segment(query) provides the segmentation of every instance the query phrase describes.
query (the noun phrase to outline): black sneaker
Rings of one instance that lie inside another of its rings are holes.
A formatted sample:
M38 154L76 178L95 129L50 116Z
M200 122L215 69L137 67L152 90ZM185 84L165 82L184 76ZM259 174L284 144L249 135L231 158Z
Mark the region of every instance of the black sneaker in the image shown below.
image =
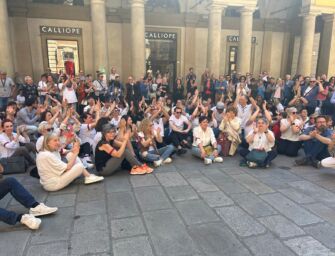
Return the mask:
M312 160L311 164L314 168L319 169L321 168L321 162L317 160Z
M186 153L188 151L185 149L181 148L177 150L177 155L181 155Z

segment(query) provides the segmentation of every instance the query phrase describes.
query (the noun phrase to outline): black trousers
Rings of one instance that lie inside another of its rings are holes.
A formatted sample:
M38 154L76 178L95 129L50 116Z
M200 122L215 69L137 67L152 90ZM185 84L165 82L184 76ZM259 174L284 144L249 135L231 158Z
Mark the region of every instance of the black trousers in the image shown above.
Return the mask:
M298 151L301 147L302 144L301 141L292 141L283 139L279 139L277 148L278 154L282 154L291 157L295 157L298 155Z
M177 148L180 144L182 141L187 139L187 134L185 134L178 132L172 131L169 136L171 140L173 145Z

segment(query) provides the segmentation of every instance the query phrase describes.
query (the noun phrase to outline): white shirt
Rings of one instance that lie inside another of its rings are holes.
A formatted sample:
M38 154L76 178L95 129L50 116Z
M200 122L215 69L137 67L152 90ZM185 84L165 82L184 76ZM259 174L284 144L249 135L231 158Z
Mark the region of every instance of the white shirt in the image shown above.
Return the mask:
M206 146L211 145L213 146L216 142L215 136L213 131L212 128L208 127L207 128L205 132L199 125L198 127L194 128L193 131L193 146L198 147L199 144L202 144L202 146Z
M158 128L160 128L160 133L161 137L164 137L164 126L163 119L161 118L157 119L154 119L153 122L153 126L155 130Z
M115 125L113 126L118 127L119 123L121 119L121 116L118 116L116 120L114 117L110 120L110 124Z
M71 104L76 103L78 102L75 90L74 90L72 86L71 88L65 87L63 93L63 98L67 100L67 103Z
M145 140L145 136L143 132L139 132L138 135L141 139L141 140ZM150 145L148 149L148 151L152 151L156 149L151 145ZM155 130L154 133L155 135Z
M38 152L40 152L43 146L44 136L40 136L37 140L36 143L35 147L36 146L37 153Z
M47 86L46 81L45 83L42 79L41 81L39 81L38 85L38 89L40 93L40 95L45 96L47 93Z
M170 119L169 120L170 128L172 131L171 124L175 126L180 130L184 130L184 124L188 124L189 121L188 120L186 116L182 115L181 114L180 118L176 118L176 116L175 115L171 115Z
M253 142L249 144L249 151L254 150L252 149L264 150L267 152L271 151L272 147L275 145L275 141L273 132L269 130L268 132L273 138L273 142L269 142L265 133L259 133L259 132L255 134L254 135L252 130L248 135L254 136Z
M61 160L60 152L56 151L52 152L48 151L43 151L37 154L36 163L40 177L40 182L42 186L48 185L49 184L56 183L61 175L65 172L67 168L67 164Z
M95 128L92 129L89 124L81 124L79 133L79 137L81 140L81 144L88 142L92 147L94 143L94 138L96 134L96 132Z
M295 133L293 132L291 124L289 123L287 119L282 119L280 123L280 126L284 126L289 128L284 132L281 133L281 139L283 139L291 141L299 141L299 133ZM295 119L293 123L296 125L300 126L302 123L299 119Z
M24 143L29 143L30 141L28 137L26 140L26 138L21 135L20 135L18 140L17 142L12 140L12 142L9 138L5 133L1 133L0 136L0 158L6 158L10 157L15 153L16 149L20 147L20 146L19 142ZM16 133L13 133L14 138L18 137Z
M95 156L95 150L97 145L102 138L102 132L97 132L95 136L94 136L92 148L93 149L93 153Z
M253 105L249 104L244 107L241 106L243 105L238 104L237 109L238 107L238 116L241 120L241 128L245 130L246 124L249 120L252 114L252 106Z
M96 93L98 93L102 92L107 89L107 85L105 81L97 80L96 79L93 83L95 90L96 88Z

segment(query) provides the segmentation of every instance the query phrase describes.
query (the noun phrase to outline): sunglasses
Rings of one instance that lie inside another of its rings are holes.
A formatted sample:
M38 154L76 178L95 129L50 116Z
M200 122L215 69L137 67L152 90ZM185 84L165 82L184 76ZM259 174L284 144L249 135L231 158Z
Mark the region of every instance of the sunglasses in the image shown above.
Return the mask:
M47 128L46 130L49 132L54 130L54 128Z
M297 112L292 112L292 114L297 114Z
M174 112L177 114L181 114L183 112Z

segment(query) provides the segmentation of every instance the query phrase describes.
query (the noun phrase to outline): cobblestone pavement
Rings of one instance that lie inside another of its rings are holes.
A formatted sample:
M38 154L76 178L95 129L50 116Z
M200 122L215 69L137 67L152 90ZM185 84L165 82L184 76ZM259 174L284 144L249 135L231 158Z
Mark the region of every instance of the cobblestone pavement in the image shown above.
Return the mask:
M24 175L15 175L37 199L51 206L58 206L60 210L57 214L43 218L40 230L33 232L20 225L11 227L0 223L0 241L1 255L27 255L31 256L44 255L97 255L132 256L221 255L233 256L256 255L272 255L276 256L307 255L330 256L335 254L335 171L328 169L317 170L310 167L293 167L293 159L282 157L276 159L272 168L267 170L242 168L238 166L238 157L225 159L224 163L208 166L189 155L182 158L177 157L172 164L163 166L152 174L144 176L129 176L126 171L121 171L108 178L102 183L84 186L81 179L62 191L54 193L48 193L42 190L37 180ZM6 207L22 212L26 211L10 195L0 201L2 207Z

